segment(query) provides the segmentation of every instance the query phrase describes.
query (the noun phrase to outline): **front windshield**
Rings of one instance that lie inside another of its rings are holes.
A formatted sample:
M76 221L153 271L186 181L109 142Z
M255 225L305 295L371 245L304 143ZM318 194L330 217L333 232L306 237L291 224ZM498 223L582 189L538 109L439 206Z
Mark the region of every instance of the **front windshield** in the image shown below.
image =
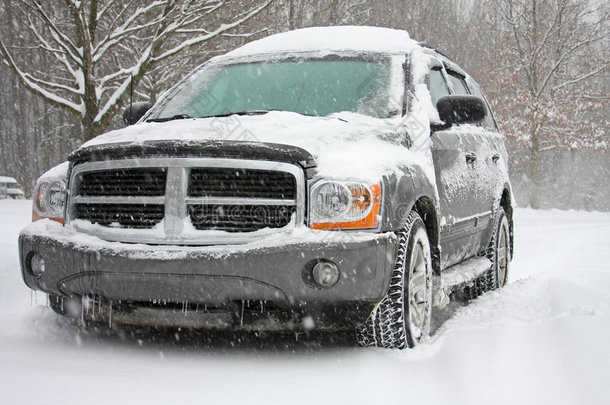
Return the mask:
M337 60L313 59L299 61L289 60L270 62L259 62L222 65L214 65L206 67L181 84L178 89L152 118L163 119L179 116L190 117L204 117L249 112L278 110L296 112L304 115L325 116L340 112L353 112L379 118L386 118L396 112L390 110L389 98L391 63L389 58L381 60L367 60L341 59Z

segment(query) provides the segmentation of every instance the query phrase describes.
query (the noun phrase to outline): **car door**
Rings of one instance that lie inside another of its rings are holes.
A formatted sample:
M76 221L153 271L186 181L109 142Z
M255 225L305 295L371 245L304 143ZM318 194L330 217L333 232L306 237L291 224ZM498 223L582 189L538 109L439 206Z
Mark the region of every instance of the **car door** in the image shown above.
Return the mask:
M502 194L504 186L504 179L508 179L507 166L507 152L504 143L504 139L497 126L491 110L487 101L479 86L471 77L466 77L466 83L471 93L472 94L479 97L484 100L487 111L486 117L481 123L477 125L477 130L474 134L477 145L477 154L482 157L477 168L480 179L478 187L480 196L479 203L483 205L479 209L481 213L478 226L481 236L482 243L486 245L491 236L491 232L494 224L489 224L484 220L488 218L491 222L494 208Z
M491 219L493 203L497 192L498 179L497 168L498 151L497 142L500 138L493 117L485 98L476 84L470 77L458 72L450 67L445 67L454 94L470 94L479 97L485 102L487 109L487 116L481 123L465 125L461 129L467 138L470 149L467 153L471 158L472 162L470 166L475 182L472 189L472 202L475 213L473 220L473 230L474 240L470 241L474 255L485 249L488 241L487 232L490 228L489 223ZM495 134L490 131L492 123L495 130Z
M467 126L455 125L449 128L437 127L432 134L432 153L434 162L437 186L440 198L441 252L441 268L446 268L478 253L481 248L480 238L478 234L479 224L482 207L479 185L481 180L477 170L480 165L478 146L476 139ZM449 82L453 80L443 65L436 65L430 69L428 80L432 101L434 106L441 97L451 94L469 93L467 87L461 82L462 86Z

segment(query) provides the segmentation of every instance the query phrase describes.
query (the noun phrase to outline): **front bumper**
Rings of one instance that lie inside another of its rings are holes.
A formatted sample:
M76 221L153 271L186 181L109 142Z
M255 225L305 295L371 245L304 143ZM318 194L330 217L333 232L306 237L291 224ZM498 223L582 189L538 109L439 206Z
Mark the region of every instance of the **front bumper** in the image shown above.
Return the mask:
M43 220L31 224L22 231L19 238L20 261L24 281L30 288L63 297L100 297L105 302L164 302L197 304L215 306L252 301L272 302L277 307L290 310L308 308L373 304L381 300L388 287L396 250L395 234L345 233L298 228L289 232L279 232L259 241L243 245L207 246L157 246L104 241L49 220ZM312 287L305 274L308 263L320 259L330 260L338 265L341 273L338 283L330 289ZM33 274L29 261L35 253L44 259L45 271L39 277Z

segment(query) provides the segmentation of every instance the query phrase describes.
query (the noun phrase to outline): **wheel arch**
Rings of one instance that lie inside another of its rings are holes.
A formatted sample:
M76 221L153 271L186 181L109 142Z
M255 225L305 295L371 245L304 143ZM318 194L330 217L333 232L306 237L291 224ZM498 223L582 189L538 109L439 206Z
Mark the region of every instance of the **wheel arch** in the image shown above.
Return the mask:
M432 264L434 273L438 275L441 271L440 264L440 231L436 206L433 201L433 200L426 196L422 196L417 199L412 209L419 214L423 221L427 232L431 248Z
M383 231L396 231L404 228L406 219L411 211L417 212L424 222L431 248L432 266L434 274L440 274L441 267L440 252L440 228L438 194L435 182L429 177L421 166L413 165L400 174L392 173L385 176L384 181L386 196L384 200Z

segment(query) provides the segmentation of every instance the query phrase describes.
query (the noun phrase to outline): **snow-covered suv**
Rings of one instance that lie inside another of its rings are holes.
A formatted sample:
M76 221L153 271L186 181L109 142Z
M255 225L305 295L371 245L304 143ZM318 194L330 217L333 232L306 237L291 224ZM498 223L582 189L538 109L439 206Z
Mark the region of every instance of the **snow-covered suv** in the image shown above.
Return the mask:
M72 153L68 161L39 178L33 210L34 222L21 232L19 240L22 273L28 287L47 292L54 311L88 321L256 330L283 329L356 329L359 344L401 348L415 345L429 335L432 308L446 306L450 293L458 291L472 297L505 284L512 251L512 195L508 177L506 150L486 100L474 80L445 56L411 39L405 31L368 27L308 28L267 37L206 62L160 99L135 125L96 137Z

